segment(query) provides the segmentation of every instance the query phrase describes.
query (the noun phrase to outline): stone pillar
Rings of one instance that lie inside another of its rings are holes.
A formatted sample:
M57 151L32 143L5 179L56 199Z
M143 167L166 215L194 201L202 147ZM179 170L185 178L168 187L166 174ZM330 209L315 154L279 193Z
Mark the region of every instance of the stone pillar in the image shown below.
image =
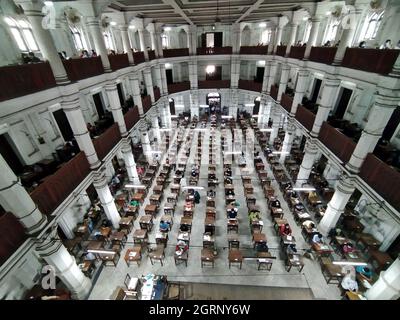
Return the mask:
M0 203L4 210L13 214L26 229L26 233L31 234L39 232L47 223L47 217L42 214L33 201L28 193L19 181L17 177L0 154Z
M232 57L231 60L231 88L233 88L237 89L240 75L240 59L236 58L237 57Z
M127 25L124 25L120 26L120 31L122 39L123 46L124 50L127 54L129 62L130 65L134 65L133 53L132 52L129 40L128 33L128 27Z
M271 114L272 103L273 103L272 99L267 97L266 95L262 94L261 97L261 104L265 105L264 106L263 118L263 122L264 126L268 126L268 124Z
M306 90L308 77L310 72L306 69L300 69L298 73L298 77L296 86L295 90L295 94L293 100L291 109L290 113L293 117L295 115L299 104L301 104L304 94Z
M292 22L290 25L290 36L288 44L287 44L285 56L289 56L290 51L291 47L291 46L295 44L297 30L298 28L298 23Z
M32 31L35 37L35 39L42 54L44 59L49 61L50 66L57 84L65 84L69 82L66 71L62 62L59 56L50 32L49 30L42 27L42 21L45 15L41 12L44 5L42 1L24 0L16 0L15 3L22 6L24 13L32 27Z
M365 292L365 297L369 300L398 300L400 296L400 259L398 256L397 259L391 264L387 270L380 272L379 278L372 286L372 287Z
M151 154L152 149L151 147L149 138L147 130L147 127L143 122L140 127L140 136L143 152L149 164L152 160L152 152Z
M155 65L157 66L154 66L155 79L155 83L160 90L160 94L162 94L162 88L163 86L161 76L161 69L159 64Z
M311 50L312 47L315 46L318 35L319 28L320 24L320 20L321 21L319 17L313 17L311 20L312 25L311 26L310 34L309 38L307 42L304 56L304 60L307 60L309 57Z
M190 87L193 90L197 90L198 88L198 72L197 61L193 59L191 59L188 64L189 73Z
M100 22L98 17L87 17L87 25L92 36L95 47L95 49L98 55L100 55L103 66L105 72L111 72L110 62L109 61L107 49L105 45L104 39L102 33L100 25Z
M68 215L72 215L74 214L73 210L69 207L65 209L57 222L59 226L63 232L65 236L69 239L74 239L76 236L74 232L74 227L75 229L76 225L72 225L67 221L66 216Z
M330 186L334 186L340 175L340 171L333 163L329 161L327 164L325 169L323 175L329 184Z
M353 23L352 19L347 19L347 23L343 30L339 45L336 52L333 63L335 65L340 65L345 54L346 49L347 47L351 47L353 41L353 37L355 32L355 23Z
M291 149L293 141L295 134L295 129L296 129L293 123L293 119L289 117L288 116L287 131L286 129L284 140L282 146L282 152L280 156L280 163L284 163L285 160L290 154Z
M358 173L368 153L372 153L375 148L378 141L381 137L384 130L399 102L399 98L385 96L378 94L375 99L375 101L368 118L368 121L363 130L360 138L346 167L354 173Z
M79 105L79 97L73 94L68 96L64 96L61 106L65 113L74 135L80 150L84 152L89 163L91 169L95 169L99 167L101 163L98 158L97 154L92 141L89 134L83 115L82 111Z
M232 53L235 54L239 54L240 50L240 44L241 32L241 28L239 23L235 23L231 25L232 31Z
M191 115L199 117L199 107L198 94L198 90L196 89L192 90L190 90L190 107Z
M339 79L330 78L332 77L327 77L324 82L323 88L322 90L321 97L318 109L314 122L313 127L310 134L314 137L317 137L321 128L323 122L327 120L330 110L332 109L336 93L339 87L340 83Z
M144 40L144 36L143 32L144 32L143 28L138 28L138 32L139 36L141 51L145 52L144 53L144 56L146 61L149 61L148 51Z
M88 297L92 284L90 279L85 276L78 266L74 257L70 255L68 251L63 244L61 240L58 236L56 227L53 227L53 230L48 234L46 239L40 239L36 247L36 251L39 255L48 265L53 267L56 273L56 276L60 278L64 285L70 290L72 298L83 300Z
M354 183L346 174L342 174L342 175L336 186L335 191L331 199L328 204L326 211L319 225L318 229L325 235L327 235L331 229L335 227L340 216L343 212L346 205L355 189Z
M277 46L279 46L282 39L282 35L283 27L279 26L277 29L276 38L275 40L274 51L272 52L276 53L277 49Z
M195 25L189 25L188 30L189 35L190 39L189 48L189 54L192 55L196 55L197 53L197 26Z
M138 107L139 115L142 116L144 115L143 107L140 92L139 79L137 74L135 74L131 73L129 76L129 80L132 88L134 105L135 105Z
M144 69L143 73L144 75L144 79L147 91L147 94L150 95L152 104L155 102L155 99L153 86L151 72L151 67Z
M264 72L262 87L262 93L264 93L266 94L270 92L270 88L268 88L269 74L271 71L271 61L269 60L267 61L266 62Z
M112 224L114 229L119 229L119 222L121 218L115 204L114 199L108 186L106 178L103 172L95 172L94 176L94 180L93 184L99 197L101 204L108 219Z
M267 54L273 54L275 40L276 40L277 33L277 29L276 28L272 28L274 29L271 29L271 36L269 44L268 42Z
M156 45L158 49L158 58L163 58L163 51L162 40L161 36L163 31L161 25L160 27L158 23L156 23L155 36Z
M67 24L66 18L63 16L61 17L56 19L55 29L49 31L53 35L53 40L55 44L57 51L60 52L65 51L68 57L69 56L70 57L76 54L77 51L73 43L70 30Z
M273 144L274 140L278 135L278 132L280 124L281 117L281 113L277 105L276 104L272 110L273 113L272 116L273 125L272 123L272 131L270 135L269 142L269 144Z
M115 83L106 84L105 89L110 105L110 107L114 120L114 122L118 123L119 130L121 134L122 138L123 137L127 135L127 130L124 117L119 99L117 87Z
M161 74L162 88L160 88L162 92L161 91L162 96L168 95L168 87L167 83L166 74L165 64L161 64L160 66Z
M155 137L157 139L157 143L160 144L161 142L161 137L159 124L158 117L158 110L156 110L152 115L152 119L153 137Z
M290 68L291 67L287 64L282 64L281 78L280 80L277 97L277 102L280 103L282 95L286 90L287 85L289 76Z
M124 139L121 150L123 157L129 180L131 182L135 184L140 184L139 177L137 171L136 165L132 151L129 138L125 139Z
M266 92L269 96L270 92L270 89L271 87L274 83L277 70L277 64L275 61L271 61L270 68L268 76L268 82L266 90Z
M313 140L309 140L306 142L305 149L305 153L297 176L296 183L296 187L302 187L302 185L307 183L313 166L318 153L318 150Z
M156 41L155 31L155 27L153 23L150 23L146 28L149 33L150 33L151 45L151 49L155 51L155 56L157 57L159 56L158 51L158 49Z

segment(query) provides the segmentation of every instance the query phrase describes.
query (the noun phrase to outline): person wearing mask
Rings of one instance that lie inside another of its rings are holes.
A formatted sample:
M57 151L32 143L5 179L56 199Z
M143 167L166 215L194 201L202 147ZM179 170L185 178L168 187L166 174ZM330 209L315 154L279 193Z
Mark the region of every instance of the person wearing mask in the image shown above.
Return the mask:
M368 281L372 281L372 273L371 269L366 266L357 266L355 270L356 270L357 274L358 273L364 278Z
M200 195L198 191L196 190L194 193L194 199L196 204L199 204L200 202Z
M286 253L289 255L298 254L298 252L296 248L295 244L289 244L286 249Z
M228 212L228 218L231 219L236 219L238 211L238 209L236 208L231 208Z
M97 57L97 54L95 50L93 48L91 51L91 57Z
M366 48L366 42L364 41L362 41L360 42L358 47L361 48Z
M342 251L344 254L349 253L351 253L355 251L354 247L351 243L347 243L347 242L343 244L342 247Z
M35 63L42 62L38 57L37 58L33 52L29 52L29 56L30 60L31 63Z
M271 201L271 207L280 208L281 206L280 201L278 199L274 199L276 200Z
M80 58L89 58L89 55L87 50L82 50L82 52L80 56Z
M214 198L216 195L215 191L210 189L207 193L207 197Z
M288 236L292 234L292 231L288 223L284 224L283 223L280 227L279 232L281 236Z
M387 39L384 44L383 43L380 47L380 49L393 49L393 46L390 39Z

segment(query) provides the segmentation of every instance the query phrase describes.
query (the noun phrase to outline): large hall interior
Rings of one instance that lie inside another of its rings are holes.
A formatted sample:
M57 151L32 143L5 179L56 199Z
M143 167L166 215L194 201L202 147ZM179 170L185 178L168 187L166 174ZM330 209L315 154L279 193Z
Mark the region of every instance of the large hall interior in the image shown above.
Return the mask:
M400 291L400 1L396 0L83 0L65 1L1 0L0 11L0 300L399 300Z

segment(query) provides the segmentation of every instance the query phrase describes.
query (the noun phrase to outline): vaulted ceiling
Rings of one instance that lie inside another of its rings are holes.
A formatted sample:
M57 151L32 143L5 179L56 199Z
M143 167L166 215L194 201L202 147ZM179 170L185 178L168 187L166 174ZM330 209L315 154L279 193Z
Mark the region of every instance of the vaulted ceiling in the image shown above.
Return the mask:
M128 12L136 16L153 20L155 22L170 24L189 23L197 25L204 25L214 23L218 17L221 23L264 21L269 18L276 17L285 12L309 6L321 0L221 0L123 0L113 1L109 8L117 11Z

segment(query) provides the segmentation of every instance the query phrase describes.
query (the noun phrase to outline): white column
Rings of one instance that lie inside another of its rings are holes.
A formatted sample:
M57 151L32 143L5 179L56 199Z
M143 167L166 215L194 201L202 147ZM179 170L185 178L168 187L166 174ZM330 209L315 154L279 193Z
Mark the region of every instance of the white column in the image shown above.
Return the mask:
M272 125L272 131L270 135L269 142L269 144L273 144L274 140L278 135L278 130L280 125L281 115L282 115L276 104L273 109L271 111L273 112L272 117L273 124Z
M168 87L167 83L166 74L165 64L162 63L160 66L161 74L162 87L161 89L160 87L162 96L168 95Z
M74 239L76 236L74 232L74 227L75 229L76 225L71 225L67 219L66 216L75 214L74 213L73 210L69 207L67 207L63 212L60 218L57 222L59 226L63 232L65 236L69 239Z
M291 67L287 64L282 64L281 78L280 80L277 97L277 102L279 102L280 103L282 95L286 90L287 85L289 76L290 68Z
M197 61L195 60L191 57L189 62L188 65L189 71L189 75L190 85L191 89L196 90L198 89L198 72Z
M262 93L268 94L270 92L270 88L268 88L269 76L269 75L271 71L271 61L269 60L267 61L266 62L264 72L262 87Z
M154 103L155 101L153 86L151 72L151 67L144 69L143 73L144 75L144 79L147 91L147 94L150 95L151 99L151 102Z
M397 259L391 264L387 270L380 272L379 278L372 286L372 287L365 292L365 297L369 300L398 300L400 296L400 259L398 256Z
M147 130L147 126L143 123L142 122L140 129L140 135L143 152L149 164L152 160L152 156L151 152L152 150Z
M124 140L121 151L124 161L128 176L130 182L133 182L134 184L138 184L140 183L139 178L137 171L136 165L132 151L130 143L130 139L129 138L125 140Z
M96 172L94 175L94 180L93 184L99 197L101 204L108 219L112 224L115 230L119 228L119 222L121 218L115 204L114 199L109 188L105 175L101 172Z
M189 54L192 55L196 55L197 53L197 26L195 25L189 25L189 26L188 30L190 39L189 48Z
M310 72L306 69L300 69L298 73L298 77L296 86L295 90L295 94L293 100L291 109L290 113L293 117L295 115L299 104L301 104L304 94L306 90L308 77Z
M26 190L20 183L17 177L0 154L0 203L4 210L13 214L26 229L26 233L31 234L39 232L47 223L47 217L41 213Z
M261 102L264 106L263 121L264 126L268 126L269 118L270 120L272 104L273 102L271 98L269 98L263 94L261 96Z
M276 38L275 40L274 51L273 51L275 54L277 50L277 46L279 46L282 39L282 33L283 29L280 25L277 29Z
M163 31L162 28L162 27L157 26L156 28L155 35L156 39L155 37L156 44L158 51L158 58L163 58L163 51L162 40L161 36Z
M268 76L268 81L266 91L266 92L269 96L271 86L274 84L276 74L277 70L277 64L275 61L271 61L270 68Z
M378 94L375 99L375 101L368 118L368 122L364 128L362 134L350 159L346 167L353 172L358 173L368 153L372 153L375 148L378 141L381 137L384 130L399 102L398 98L384 96Z
M271 35L270 42L268 44L267 54L273 54L274 46L277 35L277 30L278 29L274 28L272 29L271 30Z
M286 54L284 55L288 56L290 52L291 46L294 45L296 39L296 35L298 27L298 24L293 22L290 25L290 36L289 41L286 48Z
M291 149L293 141L295 134L295 127L293 123L293 120L289 117L288 119L287 128L282 146L282 152L280 156L280 161L282 164L285 160L290 154Z
M106 84L105 89L110 104L110 108L114 119L114 122L118 123L119 130L121 134L122 138L123 137L127 135L127 130L124 117L121 106L118 94L117 86L113 81L112 83Z
M296 186L298 187L302 187L302 185L307 183L315 160L317 156L318 150L316 146L312 140L308 140L306 143L304 156L297 176L296 182Z
M44 17L42 10L44 6L43 2L39 1L25 0L18 0L14 2L21 5L24 11L24 14L28 19L32 27L32 30L39 48L45 60L48 60L57 84L65 84L69 82L66 71L55 46L49 30L42 27L42 21Z
M152 114L152 121L153 135L157 140L157 144L160 145L161 141L161 137L159 124L158 119L158 110L156 110L156 112Z
M182 74L181 63L179 62L175 63L174 65L176 69L176 73L175 75L174 73L174 79L175 77L177 81L178 82L182 82ZM176 77L175 76L176 75Z
M75 95L71 95L69 96L65 96L63 101L61 102L61 106L65 113L74 135L80 150L84 152L89 163L91 169L98 168L101 164L99 160L95 149L92 141L89 134L83 115L82 111L79 105L79 98Z
M109 73L111 70L107 49L105 45L105 44L101 29L99 19L98 17L87 17L86 23L92 36L95 47L95 49L98 55L100 55L104 70Z
M260 102L258 116L257 120L258 124L259 129L260 128L262 127L264 118L263 119L264 112L264 110L265 112L264 107L265 109L264 104L261 103L261 100Z
M194 90L190 90L190 107L191 115L199 117L199 107L198 94L198 90L196 89L192 89Z
M74 257L70 255L68 251L64 246L57 234L56 228L54 228L52 232L43 240L36 246L36 251L47 264L55 269L56 275L70 291L73 298L82 300L86 299L89 294L92 284L90 279L85 276L78 266Z
M74 55L77 51L74 46L72 41L71 34L70 30L67 24L66 18L63 16L59 18L56 18L56 22L55 29L49 30L52 35L57 51L60 52L65 51L68 57L69 56L70 57Z
M120 29L122 40L124 50L127 54L129 62L130 65L134 65L133 53L132 52L129 40L128 33L128 26L126 25L122 25L124 26L120 26Z
M161 75L161 69L159 64L158 64L154 66L155 80L155 82L157 86L160 90L160 94L162 95L162 87L163 87Z
M322 91L318 109L314 123L310 134L314 137L317 137L321 128L323 122L326 121L333 106L334 100L338 89L340 84L340 80L329 77L325 79Z
M233 23L231 29L232 27L232 50L233 54L238 54L240 51L240 42L241 32L241 28L239 23Z
M335 191L331 199L328 204L327 208L323 217L319 224L318 230L323 234L327 235L331 229L335 227L341 215L344 211L346 205L355 189L354 183L352 181L346 174L343 174L338 182L336 186Z
M144 33L143 35L144 30L142 28L138 28L138 31L140 43L141 51L145 52L144 53L145 60L148 61L149 59L147 48L144 39Z
M311 26L310 35L308 40L306 46L304 57L304 59L308 59L309 55L310 55L311 49L314 45L315 46L318 35L319 28L320 24L320 20L321 21L319 17L313 17L311 20L312 25Z
M333 64L337 65L341 64L341 62L345 54L346 49L347 47L351 47L352 44L355 31L356 23L353 23L352 19L347 19L347 24L344 26L339 45L336 52L334 59Z
M235 57L232 57L231 60L231 88L238 88L238 84L240 75L240 59Z
M329 184L330 186L334 186L340 175L340 171L333 163L329 161L326 166L325 171L324 169L323 175Z
M132 89L133 93L133 97L134 105L136 105L138 107L139 115L142 116L144 115L143 107L140 93L140 89L138 75L136 74L131 74L129 75L129 79Z

